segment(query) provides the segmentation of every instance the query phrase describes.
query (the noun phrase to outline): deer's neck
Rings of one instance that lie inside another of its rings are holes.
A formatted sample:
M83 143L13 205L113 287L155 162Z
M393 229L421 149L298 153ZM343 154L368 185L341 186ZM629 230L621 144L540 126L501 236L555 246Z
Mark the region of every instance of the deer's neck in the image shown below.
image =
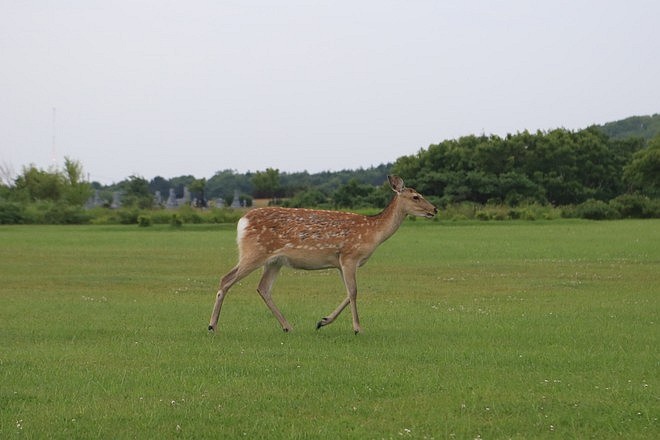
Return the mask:
M384 210L380 213L372 217L372 221L376 224L373 230L377 232L376 240L377 246L392 236L397 231L404 220L405 220L406 214L399 205L398 200L398 196L395 196Z

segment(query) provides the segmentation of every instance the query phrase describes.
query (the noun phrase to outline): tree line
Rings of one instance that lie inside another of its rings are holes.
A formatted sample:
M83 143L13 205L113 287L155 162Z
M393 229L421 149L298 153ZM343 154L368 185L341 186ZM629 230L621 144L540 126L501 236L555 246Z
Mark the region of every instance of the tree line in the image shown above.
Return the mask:
M641 138L613 139L594 127L578 131L571 131L563 129L534 133L524 132L504 137L495 136L468 136L432 145L414 155L401 157L394 163L392 171L406 176L422 193L437 196L443 204L467 201L479 203L503 203L514 206L530 202L557 206L583 203L590 199L608 201L622 194L635 192L652 197L658 197L657 153L660 142L658 135L647 143Z
M158 176L150 180L135 175L115 184L104 186L96 182L90 183L90 188L98 193L108 207L111 203L113 193L121 192L123 204L144 209L154 207L154 194L158 191L164 203L171 189L177 198L182 199L186 188L197 207L208 207L218 203L221 199L223 205L230 206L237 192L242 206L251 206L254 199L268 199L271 203L289 206L310 206L332 208L363 207L375 206L373 203L348 199L351 188L359 187L362 192L372 190L382 184L386 179L392 164L382 164L378 166L353 170L329 171L312 174L305 171L290 173L271 168L261 171L242 173L229 169L217 172L209 179L203 178L199 179L192 175L186 175L168 179Z
M148 180L140 176L132 176L116 184L104 186L96 182L84 182L82 164L66 157L63 169L40 170L34 166L25 167L18 177L4 180L0 187L0 223L84 223L94 216L83 208L95 191L110 208L114 192L121 192L123 208L134 210L160 208L155 205L154 193L158 191L165 200L171 188L181 198L186 187L199 207L208 207L220 199L229 207L236 192L244 205L251 205L253 198L268 199L272 203L291 207L350 208L383 208L392 196L385 183L387 174L398 174L433 202L447 209L460 204L474 205L473 213L481 206L504 206L515 208L533 205L551 207L576 207L580 209L565 210L587 218L660 217L660 114L645 119L630 118L614 125L596 126L576 131L561 129L531 133L526 131L501 137L496 135L467 136L434 144L411 155L401 157L393 163L365 169L334 171L311 174L307 172L287 173L271 168L261 171L242 173L226 169L207 179L188 175L168 179L158 176ZM627 136L636 125L643 136ZM519 218L511 210L507 218Z
M351 181L372 187L380 185L384 181L391 167L391 163L375 166L353 170L329 171L311 174L307 171L290 173L271 168L261 171L241 173L234 170L228 169L216 172L213 176L207 179L198 179L191 175L182 176L169 179L158 176L149 181L145 185L151 193L158 191L162 194L168 194L170 188L174 189L176 197L182 197L185 186L196 198L206 200L223 199L227 205L231 204L236 190L240 197L248 201L255 199L266 199L280 200L289 199L301 193L312 189L318 191L326 196L331 196L337 189ZM124 181L117 184L104 187L100 185L94 184L94 188L106 191L123 190L128 182ZM133 180L134 176L126 180Z

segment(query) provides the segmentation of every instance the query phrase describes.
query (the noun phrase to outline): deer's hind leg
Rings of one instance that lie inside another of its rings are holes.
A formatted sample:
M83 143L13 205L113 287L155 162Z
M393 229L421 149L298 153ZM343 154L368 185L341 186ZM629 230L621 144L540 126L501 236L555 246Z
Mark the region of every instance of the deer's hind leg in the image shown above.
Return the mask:
M279 322L285 332L292 330L292 327L282 314L275 304L272 298L271 291L274 282L281 268L281 265L274 263L264 265L264 271L257 290L265 303Z

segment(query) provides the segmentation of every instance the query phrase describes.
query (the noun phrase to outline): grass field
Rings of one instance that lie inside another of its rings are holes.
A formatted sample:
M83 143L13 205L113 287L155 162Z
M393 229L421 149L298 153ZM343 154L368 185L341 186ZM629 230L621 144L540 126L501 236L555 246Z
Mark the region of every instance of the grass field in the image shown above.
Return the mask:
M354 336L348 310L332 325L316 331L314 323L334 309L345 295L337 271L304 272L284 269L275 286L274 300L294 327L293 333L284 334L255 291L258 273L234 287L225 301L216 335L206 331L219 277L232 267L236 256L233 226L136 227L122 226L0 227L0 438L306 438L413 439L659 438L660 392L660 220L595 222L561 220L548 222L457 223L407 222L358 272L358 302L364 333Z

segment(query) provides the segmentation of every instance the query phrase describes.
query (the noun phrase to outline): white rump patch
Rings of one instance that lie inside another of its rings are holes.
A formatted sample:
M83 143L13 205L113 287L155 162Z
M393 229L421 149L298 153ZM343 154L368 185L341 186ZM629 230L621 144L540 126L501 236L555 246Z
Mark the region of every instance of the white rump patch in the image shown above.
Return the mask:
M237 243L240 244L242 240L246 233L248 225L249 225L249 221L246 217L242 217L238 222L237 227Z

